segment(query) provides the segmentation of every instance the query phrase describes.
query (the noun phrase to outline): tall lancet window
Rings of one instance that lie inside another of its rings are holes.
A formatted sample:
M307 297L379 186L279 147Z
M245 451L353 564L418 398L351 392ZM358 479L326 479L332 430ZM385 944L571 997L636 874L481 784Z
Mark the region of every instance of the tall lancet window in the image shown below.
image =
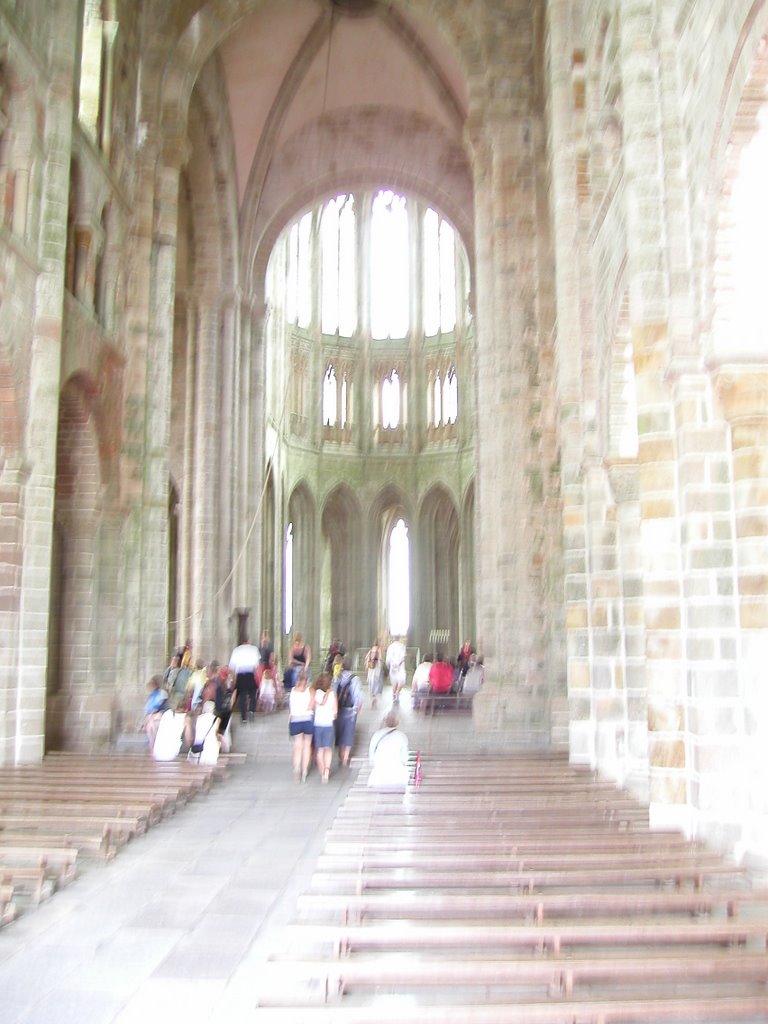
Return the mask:
M312 309L311 238L312 214L307 213L291 227L288 238L288 260L286 280L286 320L304 330L311 324Z
M429 209L424 213L423 228L424 333L428 336L451 332L456 324L456 245L455 232L447 222L441 219L434 210Z
M371 270L370 292L371 296L371 332L374 339L403 338L407 336L409 325L410 285L410 262L408 220L405 198L397 195L389 190L382 190L377 195L372 205L370 266Z
M388 626L391 636L402 636L408 633L410 622L410 586L409 582L410 560L408 528L401 517L390 533L388 552Z
M400 379L396 369L392 369L388 377L383 380L381 388L381 426L385 429L395 429L401 424L401 390Z
M457 421L458 413L458 384L454 366L447 373L443 388L443 395L442 412L443 422L447 425L453 424Z
M439 371L435 376L433 384L433 420L435 428L441 425L442 419L442 385Z
M341 195L327 203L322 213L321 230L322 275L321 288L321 320L323 333L351 337L357 328L357 307L356 234L354 201L351 195Z
M327 368L323 383L323 426L337 426L337 379L335 370L333 364L329 364Z

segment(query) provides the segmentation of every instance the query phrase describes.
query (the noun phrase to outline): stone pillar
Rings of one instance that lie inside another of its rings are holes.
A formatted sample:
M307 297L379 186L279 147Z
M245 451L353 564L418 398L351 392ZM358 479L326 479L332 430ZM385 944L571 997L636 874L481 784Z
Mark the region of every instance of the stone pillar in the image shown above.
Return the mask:
M170 126L162 140L153 136L145 142L139 163L140 174L136 186L135 232L131 256L135 269L128 298L126 332L129 339L125 376L125 416L123 434L123 489L130 512L125 549L126 605L126 635L122 654L121 678L132 682L137 706L143 696L146 680L166 662L167 648L169 446L171 410L171 366L173 345L179 176L190 150L185 138Z
M532 375L526 363L526 347L536 340L535 168L529 113L512 109L512 103L477 97L477 112L471 116L469 134L473 152L477 233L477 391L479 396L477 422L477 540L479 592L478 645L486 653L486 684L475 704L475 723L478 730L504 729L513 740L546 742L548 730L545 685L541 669L542 596L538 571L532 563L537 501L536 468L527 462Z
M195 423L194 442L194 473L190 480L185 481L185 489L193 503L193 529L194 545L191 571L192 579L191 636L195 651L211 651L215 649L215 603L221 568L218 557L220 524L215 513L219 479L218 475L219 455L217 446L222 417L221 386L219 352L221 341L221 313L215 302L204 300L199 312L195 390L188 398L193 402Z
M585 129L583 82L579 80L570 29L570 0L554 0L548 6L550 86L550 151L552 155L552 217L555 247L557 328L555 336L554 390L557 397L563 546L569 741L572 760L593 765L596 759L592 698L591 617L588 554L588 478L595 465L595 417L587 411L596 408L596 395L588 390L591 377L583 366L594 343L594 326L589 299L591 275L586 238L591 211L589 197L583 189L581 154L577 151Z
M768 506L768 368L762 363L720 365L714 375L716 394L731 432L733 515L733 572L738 630L729 638L723 635L722 642L728 642L729 673L722 681L722 692L729 697L733 709L727 717L721 713L715 723L725 732L724 741L738 744L739 762L731 752L731 761L740 765L740 772L730 766L730 789L722 793L723 806L716 809L722 817L738 815L742 826L741 839L744 851L765 849L764 838L768 830L768 765L765 754L768 743L768 690L766 686L766 665L768 661ZM711 769L716 772L720 766L715 762Z
M664 186L659 55L657 51L657 3L644 0L623 11L620 29L620 51L624 112L624 169L630 311L637 393L640 532L642 546L646 640L646 674L649 732L650 793L652 813L676 822L688 798L686 776L686 674L682 608L684 586L681 537L681 513L677 483L678 442L674 402L667 375L670 362L670 334Z
M48 96L43 132L46 157L43 172L39 253L40 269L36 282L35 313L28 359L29 387L23 452L26 471L23 499L23 561L19 575L20 597L18 628L15 707L8 727L14 734L12 759L17 763L38 761L44 752L46 676L48 650L49 598L61 361L62 320L71 144L73 63L74 49L60 45L50 59ZM71 40L77 32L77 9L71 5L59 5L52 13L52 35Z

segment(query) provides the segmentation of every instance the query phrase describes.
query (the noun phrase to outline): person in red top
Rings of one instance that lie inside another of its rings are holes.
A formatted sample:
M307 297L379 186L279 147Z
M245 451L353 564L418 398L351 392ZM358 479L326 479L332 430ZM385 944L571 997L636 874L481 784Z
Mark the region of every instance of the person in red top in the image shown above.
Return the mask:
M434 694L442 694L450 692L453 684L454 676L454 671L451 665L445 661L443 657L439 656L437 661L434 662L429 671L429 675L430 691Z

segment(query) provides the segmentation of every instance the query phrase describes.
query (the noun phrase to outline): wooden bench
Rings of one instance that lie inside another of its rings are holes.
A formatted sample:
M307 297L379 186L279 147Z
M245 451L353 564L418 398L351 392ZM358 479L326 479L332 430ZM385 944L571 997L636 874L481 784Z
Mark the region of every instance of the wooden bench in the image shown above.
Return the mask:
M605 947L721 945L744 945L751 941L758 943L764 955L768 936L768 920L739 919L713 920L706 918L691 920L672 920L660 918L652 921L544 922L540 924L450 924L443 922L433 925L410 921L379 924L291 924L284 926L283 932L292 955L306 947L327 949L335 957L346 956L353 951L398 951L452 950L476 953L523 947L559 956L563 948L589 946Z
M316 891L343 893L348 892L362 893L371 890L413 888L459 889L483 891L514 890L531 892L548 887L575 887L648 884L656 886L673 883L677 888L688 882L697 891L703 886L705 878L717 875L739 876L741 869L722 866L703 867L695 864L665 865L658 866L650 862L636 867L606 867L556 870L487 871L478 874L469 867L463 871L431 871L424 869L362 871L349 875L339 872L317 872L312 877L311 886Z
M425 856L421 850L353 855L326 853L318 858L317 871L351 873L381 870L388 871L403 870L472 872L480 876L489 871L509 871L513 873L543 870L597 870L603 868L615 868L619 861L621 869L646 865L651 858L655 868L661 871L668 868L671 874L679 867L700 869L703 873L712 872L742 875L744 869L728 862L719 854L700 851L656 850L649 859L648 851L623 851L619 859L613 851L605 852L599 849L583 851L508 853L483 853L465 850L461 852L438 852Z
M37 829L28 831L3 829L0 817L0 848L10 846L63 847L76 849L79 853L94 856L104 860L111 860L120 846L112 842L112 835L108 827L92 831L74 832L66 827L46 825L44 829Z
M383 894L348 894L302 893L298 899L298 909L303 918L330 917L344 924L359 923L366 917L423 920L511 920L517 917L531 918L539 923L551 917L586 917L590 915L610 916L664 914L736 916L743 903L768 902L768 888L757 893L750 890L732 889L699 890L694 892L626 890L596 890L564 892L470 894L435 892L430 890L405 889Z
M18 894L28 899L31 904L35 906L52 895L55 890L55 882L47 873L43 867L25 866L0 867L0 887L7 886L12 888L14 892L14 901Z
M707 849L704 843L685 839L680 833L634 832L601 832L597 835L589 834L569 837L568 849L575 852L609 851L619 857L623 852L643 851L652 857L658 851L696 852ZM447 836L437 840L426 837L409 841L408 837L383 837L337 838L331 829L324 847L326 854L355 856L416 851L422 856L445 853L463 853L468 856L467 841L461 836ZM563 848L562 838L546 835L541 837L495 838L489 839L473 838L471 854L495 853L499 854L560 852Z
M473 701L475 694L456 694L452 693L436 694L427 692L415 695L414 710L427 716L434 716L438 711L467 712L471 713Z
M302 1007L298 1013L296 1007L262 1007L258 1009L258 1024L294 1024L300 1019L303 1024L392 1024L393 1018L400 1024L563 1024L568 1021L583 1024L640 1024L684 1021L697 1024L709 1021L763 1020L768 1012L768 994L760 994L654 999L634 998L559 1000L544 1003L531 1001L515 1003L485 1004L478 1003L445 1005L399 1005L394 1016L392 1005L385 1002L370 1006L340 1006Z
M43 869L47 877L52 879L57 887L69 884L76 876L78 850L68 847L8 846L0 846L0 872L30 867Z
M551 994L570 997L580 985L605 982L646 985L654 989L696 983L700 994L703 986L745 979L768 983L768 958L762 953L733 954L730 950L707 951L693 953L625 955L597 954L588 957L546 958L535 956L482 960L469 957L424 961L415 956L392 961L379 956L354 959L322 960L273 960L268 963L269 980L274 990L273 1000L280 1000L280 992L295 992L296 984L317 983L323 1002L341 996L351 988L392 988L397 992L439 986L447 989L481 987L486 990L493 987L545 986Z

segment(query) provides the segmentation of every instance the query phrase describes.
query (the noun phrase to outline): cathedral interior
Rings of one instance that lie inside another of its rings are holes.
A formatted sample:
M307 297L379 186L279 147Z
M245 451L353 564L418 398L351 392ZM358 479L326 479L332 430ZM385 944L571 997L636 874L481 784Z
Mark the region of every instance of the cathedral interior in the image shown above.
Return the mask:
M764 309L768 215L768 2L740 0L0 0L0 764L38 764L48 750L105 751L137 716L148 680L186 639L205 661L268 629L283 660L297 631L318 655L339 637L353 653L400 634L414 656L441 643L450 654L468 637L485 659L485 685L473 704L472 730L495 744L560 751L648 802L651 819L759 861L768 858L768 687L768 339Z

